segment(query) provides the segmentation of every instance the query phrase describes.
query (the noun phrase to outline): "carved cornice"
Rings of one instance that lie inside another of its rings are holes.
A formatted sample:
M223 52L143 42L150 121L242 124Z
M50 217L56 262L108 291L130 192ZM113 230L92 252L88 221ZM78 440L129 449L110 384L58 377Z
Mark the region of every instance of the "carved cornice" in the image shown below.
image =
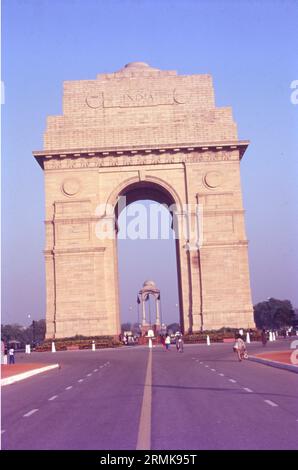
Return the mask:
M209 217L207 216L222 215L228 215L245 214L245 210L241 209L226 209L220 210L222 209L217 209L211 210L213 209L207 209L203 208L203 215Z
M212 242L205 242L205 240L200 248L200 251L204 250L204 248L210 248L214 247L217 248L222 246L223 247L232 247L230 248L242 246L247 247L248 245L248 240L239 240L235 241L230 241L224 242L226 241Z
M43 169L66 169L87 168L108 167L119 166L163 164L178 163L194 163L202 161L240 160L249 144L249 141L230 141L228 142L209 142L197 144L166 145L150 146L151 147L142 146L126 148L127 147L121 147L94 149L85 149L53 150L34 151L33 155Z
M75 247L73 248L64 248L66 249L60 248L55 248L48 250L49 249L44 250L44 255L47 256L53 255L52 256L68 254L77 254L94 253L94 254L98 253L102 253L104 252L106 248L104 247L87 247L81 248Z

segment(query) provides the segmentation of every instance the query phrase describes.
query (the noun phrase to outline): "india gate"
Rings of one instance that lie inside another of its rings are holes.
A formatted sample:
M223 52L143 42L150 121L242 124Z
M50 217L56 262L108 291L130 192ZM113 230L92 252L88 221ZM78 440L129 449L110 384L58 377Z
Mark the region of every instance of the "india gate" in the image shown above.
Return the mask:
M58 338L75 336L115 335L120 333L120 319L117 250L117 219L119 211L119 197L126 196L127 204L140 200L149 199L175 208L171 213L180 234L176 239L177 269L180 310L180 324L185 333L225 327L254 327L248 263L248 243L245 232L240 175L240 163L249 142L237 139L237 129L230 107L216 107L211 76L206 74L180 75L173 71L163 71L142 62L134 62L113 73L99 74L96 79L65 81L64 86L62 115L48 117L44 137L44 150L32 152L44 171L45 187L45 218L46 312L47 338ZM197 231L179 231L185 224L187 211L191 221L198 218L197 205L202 208L200 223L201 242ZM112 237L98 236L98 224L116 236Z

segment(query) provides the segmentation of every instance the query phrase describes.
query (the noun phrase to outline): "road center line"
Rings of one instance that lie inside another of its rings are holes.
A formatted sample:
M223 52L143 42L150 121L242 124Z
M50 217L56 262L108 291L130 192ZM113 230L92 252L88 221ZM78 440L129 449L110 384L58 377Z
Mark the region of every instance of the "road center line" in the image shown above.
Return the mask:
M84 379L79 379L78 381L79 383L83 382Z
M148 359L146 374L144 387L144 391L142 405L140 417L136 450L151 450L151 418L152 396L152 349L150 349Z
M51 397L48 399L48 401L52 401L56 399L58 396L59 395L55 395Z
M37 409L33 409L31 410L22 416L24 417L28 417L32 415L39 410Z
M215 372L216 370L215 369L211 369L211 371Z
M243 387L245 388L243 388L246 392L253 393L253 391L251 389Z
M69 390L73 387L71 386L69 386L65 388L65 390Z
M85 376L89 377L93 374L91 373L90 373Z
M222 373L218 374L222 377L224 377L224 374Z
M229 379L229 381L233 383L237 383L237 381L233 379Z
M94 369L93 372L97 372L98 370L99 369Z
M278 407L278 405L270 400L264 400L265 402L266 403L273 407Z

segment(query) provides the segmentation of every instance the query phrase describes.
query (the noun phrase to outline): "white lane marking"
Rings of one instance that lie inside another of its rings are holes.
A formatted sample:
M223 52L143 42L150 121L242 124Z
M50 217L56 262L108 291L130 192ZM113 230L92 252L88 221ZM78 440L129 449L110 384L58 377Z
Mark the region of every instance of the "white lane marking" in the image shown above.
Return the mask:
M218 374L222 377L226 376L222 373Z
M86 375L88 376L86 377L89 377L93 374L91 373L90 373Z
M215 369L211 369L211 371L215 372L216 370Z
M22 416L24 417L28 417L32 415L39 410L37 409L33 409L31 410Z
M243 388L246 392L253 393L253 391L251 389L243 387L245 388Z
M204 366L207 368L209 368L209 366L207 365Z
M83 382L84 379L79 379L78 381L79 383Z
M196 362L199 362L199 359L196 359Z
M59 395L55 395L51 397L48 399L48 401L52 401L56 399L58 396Z
M200 362L200 364L203 364L203 362Z
M93 372L97 372L98 370L99 369L94 369Z
M233 379L229 379L229 381L233 383L237 383L237 381Z
M73 387L71 386L69 386L65 388L65 390L69 390Z
M278 405L270 400L264 400L265 402L266 403L273 407L278 407Z
M103 368L104 366L105 365L101 365L100 368Z

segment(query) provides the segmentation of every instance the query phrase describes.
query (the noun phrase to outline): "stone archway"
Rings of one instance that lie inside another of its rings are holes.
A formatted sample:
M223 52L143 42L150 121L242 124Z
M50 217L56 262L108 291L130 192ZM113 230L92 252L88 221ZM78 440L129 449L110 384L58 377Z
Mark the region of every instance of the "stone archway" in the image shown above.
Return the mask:
M94 80L69 81L64 83L63 116L49 116L44 139L44 149L33 154L44 171L46 200L46 240L45 253L47 300L46 304L47 338L81 335L114 335L120 332L117 255L115 238L99 237L98 226L104 226L107 232L115 233L114 211L119 197L129 189L131 199L141 191L154 193L156 197L176 204L175 217L179 233L178 246L178 276L180 280L180 307L185 332L226 326L235 327L253 327L253 323L243 205L242 201L239 163L248 145L248 141L239 141L230 108L215 107L212 79L209 75L181 76L172 71L162 71L137 61L112 74L101 74ZM200 233L189 229L200 220ZM204 214L199 220L197 208L198 202Z
M153 201L164 206L170 213L172 221L171 228L175 235L175 240L177 279L179 306L179 321L182 330L189 331L191 326L188 324L189 310L184 315L185 302L183 302L184 294L190 296L192 295L187 291L188 285L186 281L183 294L181 273L188 269L183 265L187 259L183 256L185 252L185 245L186 241L184 237L179 237L179 219L181 219L182 209L182 204L178 194L168 183L160 178L149 177L145 180L141 181L126 180L124 184L121 184L109 199L106 209L107 219L111 224L110 229L115 231L115 239L117 238L118 224L118 218L123 209L135 202L146 201ZM111 217L111 213L115 215L115 220ZM116 251L116 263L118 260L118 254ZM122 198L125 198L124 202Z

